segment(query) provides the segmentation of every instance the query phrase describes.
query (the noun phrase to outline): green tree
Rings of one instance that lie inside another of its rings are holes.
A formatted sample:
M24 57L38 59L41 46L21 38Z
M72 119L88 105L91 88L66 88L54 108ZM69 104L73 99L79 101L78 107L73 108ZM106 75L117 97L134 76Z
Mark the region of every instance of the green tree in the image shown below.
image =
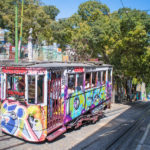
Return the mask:
M116 20L118 20L120 25L120 31L119 38L114 43L114 48L110 56L111 64L113 64L114 68L114 75L115 79L117 78L118 82L122 83L126 89L126 83L128 79L135 79L133 80L137 83L142 81L146 82L150 82L148 80L149 65L148 61L149 57L148 51L149 43L149 30L148 25L149 27L148 19L149 21L149 16L147 13L137 10L133 10L126 8L122 9L119 9L117 14L116 11L113 15L115 16Z
M110 52L112 48L114 41L117 36L116 31L117 33L118 28L113 28L114 24L117 24L117 22L110 20L109 13L109 8L105 5L101 4L100 2L94 1L89 1L80 5L78 10L78 14L73 15L70 19L70 24L72 24L72 39L70 44L78 53L82 59L88 59L92 57L97 57L100 53L103 57L103 60L108 63L109 59L108 55Z
M108 14L109 10L109 8L105 5L97 1L93 0L94 1L88 1L84 3L81 4L78 9L78 13L82 18L82 20L85 20L90 22L96 20L98 19L96 18L100 15L98 14L104 14L104 15Z
M51 43L53 38L52 37L52 32L50 26L52 19L51 19L49 14L47 14L43 8L47 6L42 6L40 0L25 0L24 6L24 10L23 33L23 43L25 43L26 45L28 38L29 34L28 33L30 28L33 28L33 35L34 43L39 43L39 44L44 40L45 40L49 43ZM9 30L9 41L12 43L14 43L15 25L15 9L14 0L1 0L0 3L0 23L0 27L4 28L8 30ZM20 0L18 1L19 13L18 19L19 23L19 28L20 26L20 22L21 6L21 2ZM56 10L57 10L58 13L58 9L56 9L53 8L54 12L53 17L57 15L56 12ZM52 14L52 11L51 12Z
M59 43L61 48L65 48L66 46L66 45L70 44L72 37L72 28L70 23L68 19L61 19L58 21L53 21L50 26L51 26L52 31L52 35L54 42L55 42Z
M55 20L57 15L58 15L60 11L59 10L59 9L54 6L43 6L43 9L46 14L49 15L50 19Z

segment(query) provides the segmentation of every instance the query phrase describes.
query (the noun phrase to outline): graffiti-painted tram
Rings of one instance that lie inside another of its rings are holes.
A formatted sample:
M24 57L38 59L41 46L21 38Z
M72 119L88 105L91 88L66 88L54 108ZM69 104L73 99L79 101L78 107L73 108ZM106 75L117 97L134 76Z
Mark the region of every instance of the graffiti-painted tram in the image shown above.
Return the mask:
M96 121L101 111L102 110L110 105L111 101L112 83L112 66L103 64L99 65L88 63L58 63L54 62L40 63L24 63L16 64L10 63L1 67L1 83L0 93L1 99L1 127L2 131L9 134L23 139L28 141L35 142L40 142L46 139L50 141L54 140L57 137L65 132L69 128L75 127L75 128L79 127L82 123L82 121L89 120Z

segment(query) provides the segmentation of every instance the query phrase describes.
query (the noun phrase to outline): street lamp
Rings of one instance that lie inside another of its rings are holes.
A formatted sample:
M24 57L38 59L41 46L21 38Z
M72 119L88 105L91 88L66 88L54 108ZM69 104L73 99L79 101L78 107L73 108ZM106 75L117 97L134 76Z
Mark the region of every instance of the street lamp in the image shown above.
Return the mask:
M20 31L20 38L18 47L19 49L18 48L19 54L20 59L21 57L21 51L22 39L22 35L23 21L23 14L24 4L24 0L22 0L22 4L21 13L21 18Z
M15 4L15 62L18 63L18 5L16 1Z

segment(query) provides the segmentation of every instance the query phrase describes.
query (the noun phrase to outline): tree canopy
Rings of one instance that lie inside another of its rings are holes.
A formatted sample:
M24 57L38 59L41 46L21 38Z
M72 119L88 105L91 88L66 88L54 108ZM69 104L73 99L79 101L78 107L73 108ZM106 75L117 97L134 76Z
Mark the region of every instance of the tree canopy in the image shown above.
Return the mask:
M23 43L27 43L27 40L29 35L28 33L30 28L33 28L33 37L34 41L39 43L43 40L50 42L52 41L52 35L50 25L53 20L55 20L56 16L58 15L59 11L55 6L43 6L40 0L25 0L24 3L24 7L23 26ZM9 32L8 36L8 40L12 43L14 43L15 25L15 5L14 0L1 0L0 3L0 27L8 30ZM21 0L19 0L17 1L18 7L18 20L19 26L20 28L21 8Z
M28 32L31 27L33 28L33 34L34 42L39 44L43 41L47 41L48 45L53 42L57 42L65 50L66 45L70 45L77 55L80 61L84 60L88 60L90 57L95 58L101 55L104 62L112 64L114 68L114 75L119 76L121 80L129 78L135 78L139 81L149 82L150 62L150 15L146 12L139 10L127 8L122 8L117 11L111 13L108 7L100 2L93 0L91 0L81 4L78 8L77 12L70 17L65 19L60 19L56 21L56 17L60 11L54 6L48 6L44 5L38 0L26 0L25 2L24 9L23 40L26 44L28 36ZM9 41L14 42L14 20L15 18L13 0L0 0L0 27L9 30ZM21 8L21 1L18 1L19 11L19 15Z
M129 78L135 79L138 81L143 81L148 82L149 78L150 54L149 48L150 42L150 15L146 12L134 9L126 8L122 8L117 11L110 13L109 8L101 3L96 1L87 1L79 6L77 13L76 13L69 18L60 21L55 24L53 29L55 38L53 38L62 45L68 44L75 50L78 55L78 60L87 60L92 57L97 58L100 54L104 62L112 64L114 67L114 75L120 77L120 80L125 80Z

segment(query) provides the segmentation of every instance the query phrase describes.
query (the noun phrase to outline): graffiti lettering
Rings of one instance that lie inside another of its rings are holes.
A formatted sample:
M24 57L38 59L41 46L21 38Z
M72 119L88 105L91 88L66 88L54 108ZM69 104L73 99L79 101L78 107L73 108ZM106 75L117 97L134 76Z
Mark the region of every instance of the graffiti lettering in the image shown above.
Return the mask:
M76 68L75 67L74 72L84 72L84 69L82 68Z
M19 92L15 91L7 90L7 94L11 95L15 95L24 96L24 93L23 92Z

